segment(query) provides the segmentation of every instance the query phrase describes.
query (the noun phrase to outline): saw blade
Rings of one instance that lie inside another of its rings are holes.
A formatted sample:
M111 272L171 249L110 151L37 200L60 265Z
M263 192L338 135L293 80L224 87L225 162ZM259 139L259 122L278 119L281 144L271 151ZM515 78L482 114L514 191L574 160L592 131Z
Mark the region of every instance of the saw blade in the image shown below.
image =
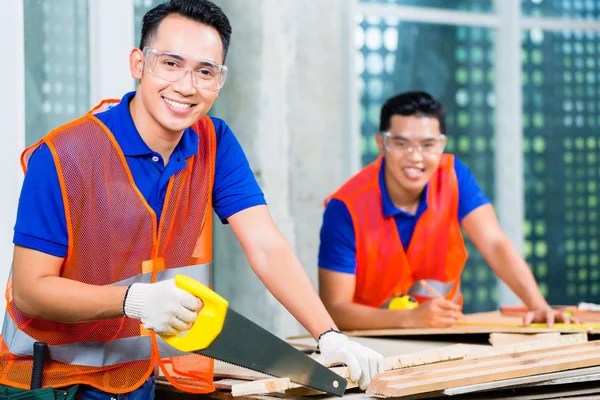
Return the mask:
M347 380L337 374L271 333L229 308L221 331L214 341L205 349L194 351L196 353L259 372L276 377L287 377L291 381L304 386L336 396L343 396L347 385Z

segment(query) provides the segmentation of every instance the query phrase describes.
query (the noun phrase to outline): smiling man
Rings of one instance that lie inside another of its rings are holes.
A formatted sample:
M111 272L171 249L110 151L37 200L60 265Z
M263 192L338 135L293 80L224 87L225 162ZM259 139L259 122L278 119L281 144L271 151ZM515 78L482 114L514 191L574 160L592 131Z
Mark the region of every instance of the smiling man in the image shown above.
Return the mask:
M527 264L500 228L493 208L468 168L455 155L443 154L446 142L445 115L442 105L425 92L407 92L389 99L382 107L379 132L375 137L382 156L349 180L327 199L323 220L319 256L319 277L321 297L336 323L343 329L407 328L426 327L448 327L461 317L462 296L460 288L460 276L467 259L461 226L497 275L520 297L530 310L524 318L525 324L547 321L550 326L554 321L570 322L564 314L553 311L543 297Z
M125 94L122 99L104 101L84 116L54 130L23 153L24 180L15 227L13 269L7 288L7 310L0 343L0 382L9 394L30 387L33 341L47 342L50 355L44 373L44 386L69 388L80 399L108 399L112 398L153 399L155 364L175 387L188 392L205 393L214 390L212 382L212 360L200 356L177 353L155 335L172 335L188 329L196 319L201 300L175 286L173 276L183 273L210 286L212 251L212 211L230 225L246 254L251 267L271 292L318 341L323 364L346 363L352 376L364 390L373 376L383 369L383 358L377 353L350 340L338 331L300 262L272 220L263 195L236 138L224 121L206 116L226 80L227 69L224 65L231 34L230 24L222 10L207 0L171 0L152 9L144 16L140 46L130 52L129 65L132 77L139 82L137 91Z

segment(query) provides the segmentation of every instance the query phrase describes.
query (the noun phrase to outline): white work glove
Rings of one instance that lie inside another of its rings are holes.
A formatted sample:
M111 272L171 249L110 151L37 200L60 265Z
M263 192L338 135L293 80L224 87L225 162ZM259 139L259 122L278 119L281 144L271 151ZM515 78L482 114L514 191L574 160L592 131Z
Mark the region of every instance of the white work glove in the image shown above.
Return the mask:
M328 367L337 364L346 364L349 369L351 381L358 382L361 390L366 390L373 377L377 374L384 371L384 360L383 356L369 348L348 339L348 337L337 331L329 331L321 335L318 345L321 355L316 358L317 361Z
M197 317L201 302L199 298L177 287L173 279L150 284L142 283L135 283L131 285L124 299L123 312L126 317L137 319L141 320L145 328L153 331L160 335L174 335L190 328Z

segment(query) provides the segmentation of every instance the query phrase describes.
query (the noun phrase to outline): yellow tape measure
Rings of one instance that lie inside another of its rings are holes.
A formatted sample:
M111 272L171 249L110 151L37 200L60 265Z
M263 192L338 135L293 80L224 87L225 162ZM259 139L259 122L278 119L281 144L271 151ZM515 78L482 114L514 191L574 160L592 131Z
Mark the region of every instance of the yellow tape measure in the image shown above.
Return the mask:
M398 310L413 309L417 307L419 303L415 299L408 295L399 295L401 296L396 296L385 302L382 308L385 308L393 310Z

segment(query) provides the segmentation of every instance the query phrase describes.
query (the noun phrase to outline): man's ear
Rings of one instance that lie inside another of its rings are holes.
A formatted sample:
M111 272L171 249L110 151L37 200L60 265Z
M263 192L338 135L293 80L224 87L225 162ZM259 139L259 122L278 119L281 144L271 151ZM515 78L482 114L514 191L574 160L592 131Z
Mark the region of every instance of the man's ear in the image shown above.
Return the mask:
M137 80L141 80L143 74L144 60L144 56L141 50L136 48L131 50L130 55L130 72L132 77Z
M384 155L384 151L383 138L382 134L378 132L375 136L375 138L380 154L381 155L383 156Z

